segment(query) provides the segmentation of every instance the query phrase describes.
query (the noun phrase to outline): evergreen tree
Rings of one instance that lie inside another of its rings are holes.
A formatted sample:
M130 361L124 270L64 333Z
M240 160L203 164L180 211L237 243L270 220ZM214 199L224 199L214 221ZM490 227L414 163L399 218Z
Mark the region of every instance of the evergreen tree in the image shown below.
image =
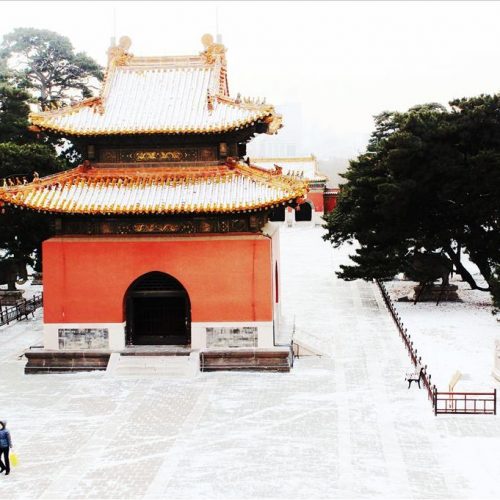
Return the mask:
M15 87L29 91L37 99L42 110L69 104L73 101L83 98L91 97L96 85L103 77L102 68L91 58L84 53L76 53L69 39L52 31L32 28L18 28L4 36L0 49L0 56L6 63L9 70L9 80Z
M29 95L24 91L15 88L4 82L0 82L0 143L7 142L29 142L32 138L32 134L28 130L28 122L27 118L29 110L27 102Z
M49 31L29 28L19 28L4 37L0 52L0 188L4 183L15 182L19 179L32 180L35 171L41 177L68 168L75 158L75 150L59 137L44 133L36 135L28 130L29 103L37 102L42 109L69 104L74 99L91 96L93 82L102 79L102 71L98 64L83 53L75 54L70 41L65 37ZM33 264L36 270L41 270L41 242L51 235L49 220L45 215L4 206L0 208L0 254L17 257Z
M480 96L475 98L452 101L450 111L438 104L417 106L404 113L382 113L375 118L375 130L370 139L366 152L351 162L345 177L336 209L325 217L327 233L324 238L336 246L346 242L359 242L351 265L343 266L339 276L345 279L386 279L407 269L408 255L416 251L443 251L454 263L457 270L472 288L494 291L496 284L495 269L500 260L500 96ZM460 260L460 248L468 253L471 261L477 265L488 286L479 286Z
M0 210L0 248L6 255L22 259L34 266L35 270L41 271L41 243L51 235L50 222L45 215L3 206ZM63 159L57 157L54 150L50 145L42 144L16 144L12 142L0 143L0 188L2 183L31 181L35 172L42 176L62 170L67 166Z

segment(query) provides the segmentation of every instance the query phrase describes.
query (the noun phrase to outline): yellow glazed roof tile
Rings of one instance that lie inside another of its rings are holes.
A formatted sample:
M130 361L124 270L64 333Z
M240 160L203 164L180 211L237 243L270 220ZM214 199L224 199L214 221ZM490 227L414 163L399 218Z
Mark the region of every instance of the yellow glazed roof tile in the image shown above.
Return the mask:
M227 213L266 209L277 205L302 201L307 191L307 182L293 177L280 175L275 172L265 172L253 166L240 163L208 167L146 168L140 171L114 168L79 168L37 180L29 184L0 187L0 204L7 204L47 213L90 214L160 214Z
M206 48L199 56L136 57L128 53L129 41L110 48L108 67L105 80L99 97L88 99L74 105L54 110L31 114L30 119L33 126L65 134L83 136L129 134L202 134L226 132L262 121L268 124L268 133L274 133L281 127L281 119L272 106L259 102L229 97L226 72L225 48L205 36L202 40Z
M257 158L251 158L253 164L266 170L274 170L276 166L282 167L284 175L299 175L309 181L316 182L327 181L327 176L319 171L316 157L312 155L308 157L279 157Z

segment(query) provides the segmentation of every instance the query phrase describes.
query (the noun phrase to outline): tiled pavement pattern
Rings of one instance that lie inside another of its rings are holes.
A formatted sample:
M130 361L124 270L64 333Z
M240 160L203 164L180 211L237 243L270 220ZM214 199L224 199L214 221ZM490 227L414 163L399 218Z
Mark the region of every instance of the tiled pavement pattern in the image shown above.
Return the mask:
M282 273L287 329L295 315L296 335L327 354L321 358L300 358L291 374L257 373L205 373L192 380L106 378L102 374L22 375L23 362L15 357L23 348L40 342L40 320L0 329L0 415L8 419L21 464L9 477L0 476L0 498L341 498L497 498L500 457L500 427L498 417L434 417L423 390L407 390L403 378L410 362L373 285L359 282L344 283L334 278L332 268L343 258L341 253L320 242L321 229L306 228L282 231L283 262Z

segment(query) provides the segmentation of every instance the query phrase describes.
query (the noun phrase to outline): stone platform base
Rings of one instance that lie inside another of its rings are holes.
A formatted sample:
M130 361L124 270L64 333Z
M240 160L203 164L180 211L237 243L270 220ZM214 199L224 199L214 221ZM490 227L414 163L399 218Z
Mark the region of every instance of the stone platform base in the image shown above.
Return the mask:
M234 370L249 371L268 371L289 372L292 364L292 354L290 348L250 349L217 349L203 351L199 353L183 346L137 346L114 352L107 350L48 350L41 348L31 349L24 352L28 361L25 367L25 374L57 373L68 372L92 371L96 370L103 371L108 370L108 363L118 355L123 366L132 367L137 372L139 364L144 372L143 366L154 371L169 373L170 365L175 365L175 361L170 362L164 358L179 358L178 364L182 362L180 358L185 358L186 362L195 355L200 358L196 366L200 371L230 371ZM163 358L156 361L152 357Z
M52 350L41 348L26 350L25 355L28 361L25 367L25 374L91 371L97 370L102 371L107 369L110 358L113 351L104 349L100 350ZM189 356L191 350L183 346L133 346L117 352L122 356Z
M421 288L420 284L414 287L413 296L403 297L398 299L399 302L414 302L418 296L418 302L437 302L438 300L441 302L461 302L462 300L457 294L458 286L456 285L449 285L442 290L440 285L427 286L423 292L419 295Z
M16 302L21 299L24 292L23 290L16 290L12 291L8 290L0 290L0 306L7 306L16 305Z
M111 353L107 351L62 351L39 349L31 349L24 353L28 361L25 367L25 374L73 372L101 370L106 370Z
M438 300L441 302L452 301L456 302L461 300L457 293L458 287L457 285L449 285L442 290L441 286L437 285L432 285L425 288L423 292L418 299L419 302L437 302ZM414 294L411 300L415 300L418 296L422 287L418 285L414 287Z
M200 367L201 371L268 371L289 372L292 364L292 354L290 348L279 348L261 349L257 348L255 349L241 349L209 350L200 352Z

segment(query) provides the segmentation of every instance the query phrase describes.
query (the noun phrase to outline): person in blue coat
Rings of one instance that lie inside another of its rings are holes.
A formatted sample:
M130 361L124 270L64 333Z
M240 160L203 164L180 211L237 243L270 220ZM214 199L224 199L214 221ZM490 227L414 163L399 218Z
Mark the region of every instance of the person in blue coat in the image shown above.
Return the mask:
M12 443L10 433L6 427L7 422L4 420L0 420L0 473L4 472L7 476L10 472L10 462L9 458L10 448L12 448Z

